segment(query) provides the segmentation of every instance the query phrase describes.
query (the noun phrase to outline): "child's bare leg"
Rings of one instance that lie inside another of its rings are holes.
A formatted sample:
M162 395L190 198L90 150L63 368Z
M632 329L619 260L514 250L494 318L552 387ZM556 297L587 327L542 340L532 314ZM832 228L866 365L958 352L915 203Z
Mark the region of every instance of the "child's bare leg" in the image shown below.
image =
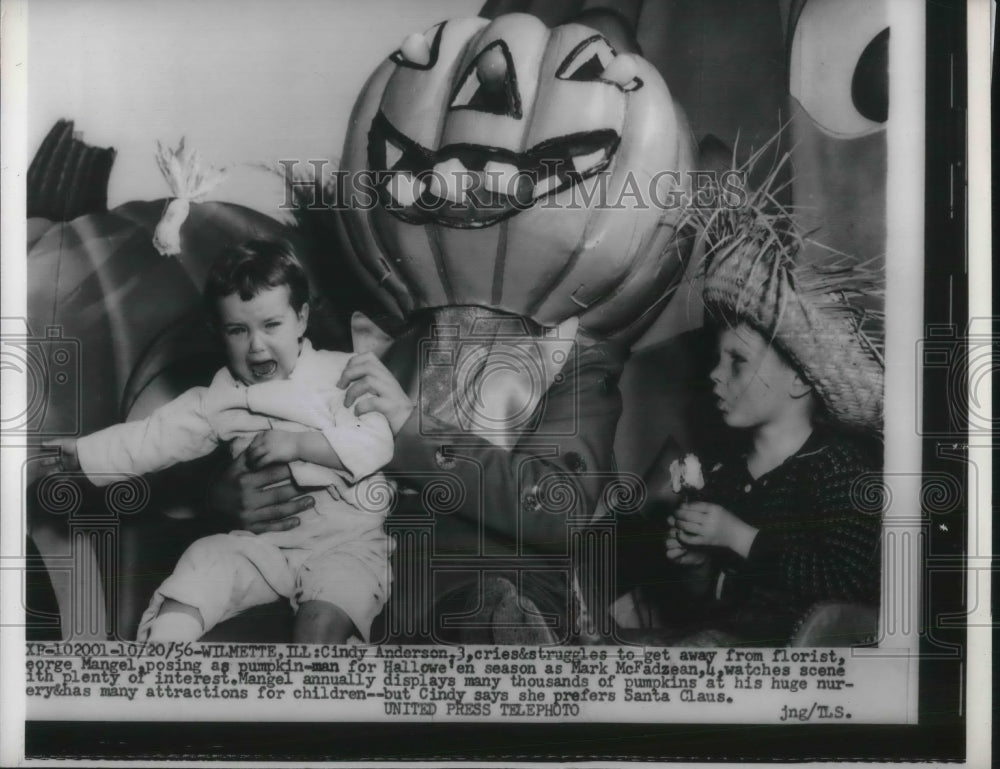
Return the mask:
M300 603L295 619L293 635L295 643L315 643L344 644L352 635L359 635L352 620L341 608L327 601L319 600L311 600Z
M169 598L165 598L156 617L150 625L149 641L196 641L204 634L204 622L200 611L195 607Z

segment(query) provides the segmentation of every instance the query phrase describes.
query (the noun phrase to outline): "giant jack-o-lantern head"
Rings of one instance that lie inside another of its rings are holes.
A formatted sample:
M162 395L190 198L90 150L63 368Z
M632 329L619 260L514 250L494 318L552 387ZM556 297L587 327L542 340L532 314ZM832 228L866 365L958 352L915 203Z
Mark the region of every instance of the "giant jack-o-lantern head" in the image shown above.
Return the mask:
M687 123L657 71L639 56L617 53L597 31L577 23L550 29L530 15L512 14L491 21L477 18L448 21L408 39L373 73L354 107L342 157L341 225L350 250L395 312L404 317L417 309L474 304L511 312L550 326L578 316L582 328L599 335L619 335L642 324L642 317L682 274L682 248L674 237L680 193L692 168L693 151Z

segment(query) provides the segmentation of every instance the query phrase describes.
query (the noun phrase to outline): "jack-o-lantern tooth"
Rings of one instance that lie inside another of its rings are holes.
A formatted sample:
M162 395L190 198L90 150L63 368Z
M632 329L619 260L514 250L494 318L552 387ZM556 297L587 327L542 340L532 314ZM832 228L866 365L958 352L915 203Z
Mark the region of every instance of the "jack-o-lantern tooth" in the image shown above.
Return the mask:
M514 197L518 176L520 172L518 167L512 164L493 161L488 161L484 167L484 186L487 191L499 193Z
M628 54L619 54L610 62L601 75L601 79L607 81L612 82L624 88L628 87L636 78L638 70L637 64L634 58Z
M427 65L431 57L431 51L430 46L424 34L420 33L413 33L405 38L399 49L401 54L409 61L419 65Z
M423 187L423 181L418 179L410 173L403 172L392 175L387 188L389 193L395 202L400 205L405 207L413 205L419 198L422 193Z
M386 169L393 169L402 157L403 153L402 149L387 140L385 149L386 161Z
M599 149L587 154L575 156L571 159L575 171L582 176L592 169L599 165L605 159L606 151L603 147Z
M446 199L456 203L464 203L471 174L459 159L453 158L434 165L427 184L428 191L440 199Z

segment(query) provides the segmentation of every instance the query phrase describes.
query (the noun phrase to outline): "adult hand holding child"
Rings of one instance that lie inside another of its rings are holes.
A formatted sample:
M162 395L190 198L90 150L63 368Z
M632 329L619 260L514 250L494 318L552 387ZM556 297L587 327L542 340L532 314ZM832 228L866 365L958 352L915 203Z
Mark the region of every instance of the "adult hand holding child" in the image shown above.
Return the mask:
M209 486L207 501L210 508L239 521L239 527L255 533L287 531L300 525L298 514L314 507L314 499L309 496L302 496L303 492L292 480L290 468L286 463L265 465L253 470L248 467L246 451L228 464L215 482Z
M345 390L344 404L348 407L353 407L358 415L373 412L381 413L387 420L394 436L398 435L403 426L409 419L414 409L414 404L404 391L396 378L374 352L357 353L350 359L342 374L337 386Z

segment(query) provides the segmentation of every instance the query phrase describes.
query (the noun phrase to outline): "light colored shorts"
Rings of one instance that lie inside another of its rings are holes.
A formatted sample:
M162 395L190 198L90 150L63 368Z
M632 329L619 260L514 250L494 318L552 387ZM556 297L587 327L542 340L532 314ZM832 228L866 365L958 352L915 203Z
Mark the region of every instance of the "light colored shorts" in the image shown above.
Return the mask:
M145 640L164 600L169 598L196 608L201 612L205 633L216 625L250 608L284 598L290 600L294 610L305 601L320 600L334 604L349 616L362 639L368 641L372 623L387 601L391 582L390 541L381 528L356 533L354 538L345 538L342 532L327 539L312 539L307 547L281 548L266 537L242 531L214 535L197 540L182 555L173 573L158 588L140 622L138 640Z

